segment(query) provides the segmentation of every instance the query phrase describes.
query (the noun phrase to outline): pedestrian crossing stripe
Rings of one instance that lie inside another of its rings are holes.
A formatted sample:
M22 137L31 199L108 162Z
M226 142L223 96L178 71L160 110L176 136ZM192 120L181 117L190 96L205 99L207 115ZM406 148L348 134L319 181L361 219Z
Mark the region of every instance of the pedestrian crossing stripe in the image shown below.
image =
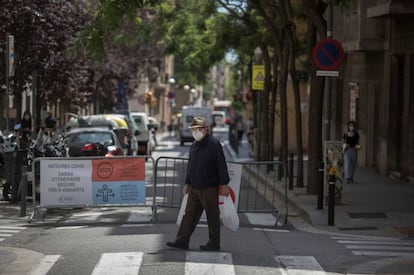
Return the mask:
M215 253L205 252L187 252L186 257L185 270L184 274L189 275L207 274L226 275L235 275L235 272L231 253L227 253L219 252Z
M214 274L215 275L236 275L239 270L244 274L250 269L254 270L254 274L260 274L265 275L269 274L296 275L317 275L334 274L330 272L325 272L323 268L314 256L277 255L271 256L274 262L274 266L258 266L234 265L232 253L226 252L185 251L184 275ZM102 253L100 258L90 274L95 275L110 275L114 274L118 275L139 274L141 267L143 264L145 253L137 251L138 252L124 252ZM66 259L60 255L46 255L38 265L32 269L29 274L34 275L43 275L47 274L59 260L63 261ZM360 265L366 273L374 273L381 267L377 264ZM349 271L345 274L352 275L359 274L359 270L353 266L350 273ZM392 264L392 261L385 261L387 265ZM155 267L153 261L150 266ZM375 253L369 255L375 255Z
M371 237L354 237L350 236L349 238L343 237L330 237L334 240L339 244L344 245L346 249L350 250L353 255L360 256L367 256L390 257L414 257L414 242L407 240L391 239L387 239Z
M2 242L7 238L11 237L15 234L18 233L23 230L27 228L26 227L10 226L0 226L0 242Z
M103 253L98 263L93 270L92 275L111 275L115 274L119 275L124 274L138 274L141 264L144 253L140 252L124 252L120 253Z

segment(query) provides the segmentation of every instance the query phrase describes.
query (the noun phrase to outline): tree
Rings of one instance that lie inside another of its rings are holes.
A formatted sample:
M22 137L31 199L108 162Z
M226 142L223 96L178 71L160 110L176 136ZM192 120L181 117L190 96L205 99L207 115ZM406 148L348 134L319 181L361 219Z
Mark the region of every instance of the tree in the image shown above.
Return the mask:
M320 174L318 171L320 163L323 161L322 138L322 121L324 89L324 82L322 78L311 77L311 85L309 109L309 144L308 181L307 192L315 195L318 191L318 187L321 181ZM308 44L308 61L312 60L311 56L312 50L317 40L326 38L327 25L323 15L327 7L327 4L318 0L302 0L303 9L306 15L308 22L308 33L307 38ZM349 5L350 0L335 0L334 3L344 9ZM311 62L308 63L311 64L310 71L310 75L316 75L316 66Z
M71 76L75 74L80 65L79 61L68 59L65 53L68 42L84 23L86 19L84 15L72 5L66 1L41 0L37 1L21 1L5 0L1 2L0 15L0 37L4 38L9 33L15 35L15 75L12 79L13 84L13 93L18 101L21 97L23 89L31 82L30 78L34 70L39 75L38 84L38 111L42 104L54 102L58 99L65 101L69 100L74 95L65 93L70 85ZM0 58L0 82L4 83L5 68L4 59ZM0 55L4 56L5 40L0 39Z

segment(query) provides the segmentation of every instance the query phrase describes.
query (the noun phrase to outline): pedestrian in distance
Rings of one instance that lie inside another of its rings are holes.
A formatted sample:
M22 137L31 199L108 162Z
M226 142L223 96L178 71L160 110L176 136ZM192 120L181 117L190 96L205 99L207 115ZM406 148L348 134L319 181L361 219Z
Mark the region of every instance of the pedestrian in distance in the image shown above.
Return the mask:
M20 148L22 148L23 149L28 147L29 146L29 142L31 138L32 128L32 117L30 111L26 110L23 115L21 120L20 133Z
M238 136L238 143L240 147L242 141L244 130L244 125L242 119L240 118L236 125Z
M359 142L359 135L355 128L355 122L351 120L348 124L348 128L346 133L344 133L343 138L344 160L344 177L347 183L350 183L354 181L354 174L356 166L357 160L357 151L360 147Z
M55 117L53 117L52 112L48 111L47 113L47 117L45 119L45 132L49 132L54 133L56 129L57 123L57 121Z
M228 196L229 192L228 184L230 180L224 155L221 143L210 134L205 117L194 117L189 127L195 140L190 149L187 171L183 192L188 194L188 199L184 214L174 242L167 242L167 246L175 248L188 249L190 238L196 227L204 210L205 210L207 218L209 237L209 241L204 245L199 246L201 250L212 251L216 251L220 250L220 228L219 205L219 186L222 186L220 195Z

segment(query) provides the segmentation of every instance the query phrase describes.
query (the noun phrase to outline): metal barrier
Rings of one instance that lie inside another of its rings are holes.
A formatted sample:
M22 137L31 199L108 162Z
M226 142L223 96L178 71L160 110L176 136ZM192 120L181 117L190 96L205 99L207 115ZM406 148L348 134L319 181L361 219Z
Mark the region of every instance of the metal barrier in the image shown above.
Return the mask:
M280 225L281 219L286 225L288 214L288 208L286 167L282 162L276 161L260 161L256 162L227 162L228 166L233 165L240 165L241 169L239 177L229 169L231 180L230 184L235 184L239 190L234 190L238 197L238 213L249 213L253 212L262 213L272 213L276 219L276 225ZM156 162L154 171L154 195L153 220L157 222L158 218L157 212L159 207L170 208L180 208L183 195L182 188L185 180L188 158L163 157L159 157ZM282 180L278 180L278 171L285 171ZM232 182L235 178L239 179L237 183Z
M144 156L127 156L106 158L102 157L53 158L51 157L35 159L32 164L32 172L37 164L40 166L40 177L33 177L31 183L34 191L38 184L40 187L40 203L33 199L33 211L29 218L29 222L35 219L40 219L44 220L47 208L68 208L91 207L118 206L142 206L146 207L153 206L153 197L152 190L154 186L153 178L154 160L151 156L146 155ZM146 165L150 167L148 174ZM150 160L149 165L145 160Z
M155 222L158 218L157 213L158 207L173 208L178 208L180 207L183 195L182 188L185 181L188 158L176 157L160 157L155 161L154 176L153 209L153 219Z

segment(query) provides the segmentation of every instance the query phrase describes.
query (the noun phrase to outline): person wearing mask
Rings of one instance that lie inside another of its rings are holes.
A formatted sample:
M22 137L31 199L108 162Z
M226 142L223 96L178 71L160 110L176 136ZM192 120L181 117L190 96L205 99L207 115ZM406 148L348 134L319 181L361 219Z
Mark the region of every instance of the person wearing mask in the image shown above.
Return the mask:
M214 251L220 250L220 228L219 205L219 186L222 186L221 195L228 196L229 192L228 184L230 180L224 155L222 146L220 142L209 134L207 122L205 118L201 117L194 117L190 125L194 141L190 149L187 171L183 192L188 194L188 199L184 214L175 241L167 242L167 246L175 248L188 249L190 238L197 225L204 210L206 211L209 236L209 241L204 245L199 246L201 250Z
M348 124L348 128L346 134L345 132L343 136L344 158L344 177L347 183L350 183L354 181L354 174L356 166L357 160L357 149L359 149L359 135L355 128L355 122L351 120Z

